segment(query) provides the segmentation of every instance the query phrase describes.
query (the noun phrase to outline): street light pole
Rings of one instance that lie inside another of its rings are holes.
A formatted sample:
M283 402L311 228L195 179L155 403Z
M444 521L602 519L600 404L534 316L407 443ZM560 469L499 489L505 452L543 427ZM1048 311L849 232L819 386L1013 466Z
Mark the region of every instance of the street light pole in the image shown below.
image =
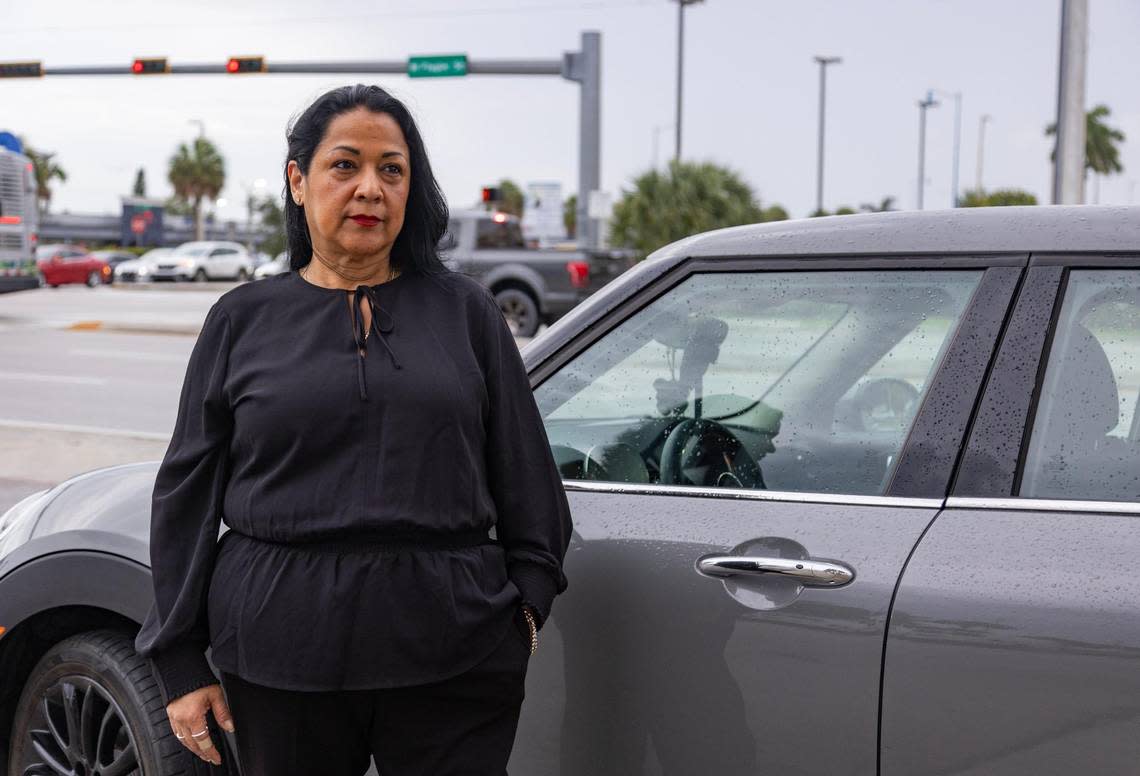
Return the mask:
M980 196L983 192L983 170L984 154L985 134L986 124L993 119L989 114L984 114L980 117L979 126L975 189Z
M814 59L820 66L819 110L818 121L817 179L816 213L821 213L823 209L824 150L825 122L826 69L828 65L841 63L842 59L838 57L827 57L816 55Z
M678 34L677 57L676 106L676 116L675 149L674 160L679 162L681 155L682 133L682 112L683 78L684 23L685 7L704 0L675 0L678 4Z
M920 110L919 137L918 167L917 210L922 210L925 180L925 146L926 124L926 112L928 108L938 106L938 102L934 100L932 91L928 91L924 100L917 102Z

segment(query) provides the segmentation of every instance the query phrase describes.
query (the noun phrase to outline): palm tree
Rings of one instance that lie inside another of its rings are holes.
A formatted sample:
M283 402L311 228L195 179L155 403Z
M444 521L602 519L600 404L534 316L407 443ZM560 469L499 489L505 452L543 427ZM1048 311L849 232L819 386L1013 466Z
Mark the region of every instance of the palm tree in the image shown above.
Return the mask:
M203 200L214 200L225 186L225 166L224 159L213 144L205 138L199 137L191 145L180 144L175 154L170 160L168 178L174 189L175 197L191 205L195 230L196 240L204 240L204 227L201 207Z
M63 182L67 180L67 172L53 160L55 152L40 152L33 149L24 143L24 153L32 160L36 185L36 194L39 216L41 220L47 212L52 196L51 183L55 178Z
M1105 175L1122 173L1124 169L1120 161L1119 144L1124 142L1127 136L1120 130L1109 126L1103 121L1111 115L1110 109L1105 104L1099 104L1086 113L1085 174L1091 170L1094 174ZM1045 130L1046 136L1056 136L1056 123L1051 123ZM1055 144L1049 160L1055 162L1056 150Z

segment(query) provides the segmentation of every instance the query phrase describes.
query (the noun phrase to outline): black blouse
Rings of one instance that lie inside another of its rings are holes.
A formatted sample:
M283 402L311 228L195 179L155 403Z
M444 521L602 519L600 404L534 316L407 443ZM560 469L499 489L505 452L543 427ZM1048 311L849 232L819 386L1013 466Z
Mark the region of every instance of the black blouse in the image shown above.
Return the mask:
M478 663L499 643L522 602L534 607L540 627L567 582L562 565L572 528L568 503L517 345L490 291L466 275L403 273L392 281L350 292L316 286L292 271L234 288L220 297L208 313L186 369L173 436L158 471L153 493L150 547L155 600L134 643L157 675L164 702L216 681L204 654L208 646L215 667L268 686L298 690L367 689L426 683L457 675ZM365 341L360 309L373 304L370 337ZM218 540L220 522L230 529Z

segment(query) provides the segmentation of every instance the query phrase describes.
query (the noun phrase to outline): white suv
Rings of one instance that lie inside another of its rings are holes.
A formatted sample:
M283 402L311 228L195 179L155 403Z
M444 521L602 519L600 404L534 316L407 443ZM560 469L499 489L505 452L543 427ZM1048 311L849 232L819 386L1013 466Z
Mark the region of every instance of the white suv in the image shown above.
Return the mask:
M201 281L223 279L249 280L253 274L253 260L245 247L236 242L216 241L192 241L180 245L156 263L152 276L154 280L190 280Z

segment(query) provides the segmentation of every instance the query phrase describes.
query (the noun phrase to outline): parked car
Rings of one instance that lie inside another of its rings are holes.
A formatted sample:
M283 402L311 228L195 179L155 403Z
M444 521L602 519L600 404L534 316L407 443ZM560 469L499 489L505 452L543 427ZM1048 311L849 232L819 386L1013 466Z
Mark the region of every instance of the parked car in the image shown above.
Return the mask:
M80 283L95 287L111 281L111 268L106 261L91 254L82 247L68 244L40 245L36 249L36 261L41 280L41 285L48 285L54 288L64 284Z
M659 250L570 311L522 349L534 394L570 499L575 526L564 568L570 586L556 601L531 661L510 772L561 775L772 773L876 775L1134 773L1140 750L1131 722L1140 680L1140 577L1130 571L1140 540L1140 207L1035 207L865 214L737 227L694 236ZM0 717L11 734L9 773L48 772L45 757L73 763L84 739L55 732L90 708L153 776L190 767L190 756L176 749L151 674L131 646L152 599L148 549L150 497L157 461L92 471L30 496L0 518Z
M114 282L119 283L146 282L151 279L158 261L169 257L173 250L169 248L155 248L148 251L138 258L123 262L114 268Z
M508 213L477 210L454 210L451 214L448 230L440 244L443 259L451 268L474 277L493 292L512 331L519 337L532 337L542 323L550 324L632 265L633 252L621 250L536 249L527 247L518 217Z
M253 261L246 248L241 243L220 241L192 241L177 246L172 253L156 263L151 280L192 280L200 282L219 279L245 281L253 276Z
M117 266L127 261L134 261L137 257L135 254L116 250L100 250L91 252L92 256L105 262L111 269L112 273L111 277L107 282L113 281L114 271Z
M254 279L263 279L280 273L289 271L288 253L283 251L269 261L261 264L254 270Z

